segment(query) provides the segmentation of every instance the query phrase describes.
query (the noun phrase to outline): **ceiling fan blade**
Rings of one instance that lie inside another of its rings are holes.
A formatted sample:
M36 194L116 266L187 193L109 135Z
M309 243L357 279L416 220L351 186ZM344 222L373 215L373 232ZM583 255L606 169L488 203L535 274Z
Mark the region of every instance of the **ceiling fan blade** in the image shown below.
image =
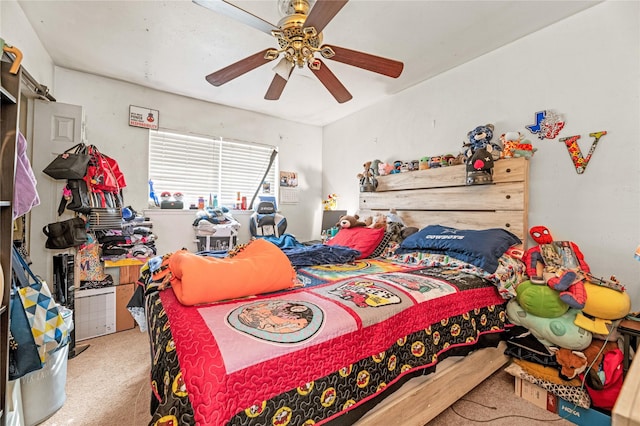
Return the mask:
M194 3L248 25L270 35L272 30L278 29L278 27L229 2L225 0L192 0Z
M325 45L323 45L331 48L336 54L328 59L340 62L391 77L395 78L399 77L403 70L404 66L402 62L373 55L341 47Z
M280 97L288 81L289 80L284 78L276 73L265 95L264 99L269 100L278 100ZM290 77L293 67L289 74Z
M314 27L319 34L326 26L335 16L348 1L349 0L316 0L316 2L309 13L304 25L306 27Z
M311 70L339 103L343 103L352 99L352 95L348 91L331 71L321 60L316 58L314 61L309 63L309 67Z
M206 80L211 84L215 86L220 86L260 66L273 60L265 58L267 52L274 49L265 49L265 50L250 56L219 70L206 76Z

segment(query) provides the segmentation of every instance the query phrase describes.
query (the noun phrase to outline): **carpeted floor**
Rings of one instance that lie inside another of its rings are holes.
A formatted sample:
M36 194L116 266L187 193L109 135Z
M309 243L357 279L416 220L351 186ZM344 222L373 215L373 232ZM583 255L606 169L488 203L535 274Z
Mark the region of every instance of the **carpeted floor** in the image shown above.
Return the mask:
M138 327L133 329L79 342L78 346L89 344L88 348L78 355L68 361L67 367L66 402L54 415L40 425L45 426L80 425L117 425L130 426L147 425L151 418L149 411L149 400L150 396L149 375L150 359L148 337L146 333L141 333Z
M90 344L89 348L68 362L66 390L67 396L65 404L41 425L46 426L76 425L89 426L107 425L146 426L150 422L149 406L150 390L148 382L150 360L147 334L136 328L77 343L79 345ZM500 370L430 422L428 426L472 425L489 424L498 426L557 425L565 426L573 424L514 395L514 377Z

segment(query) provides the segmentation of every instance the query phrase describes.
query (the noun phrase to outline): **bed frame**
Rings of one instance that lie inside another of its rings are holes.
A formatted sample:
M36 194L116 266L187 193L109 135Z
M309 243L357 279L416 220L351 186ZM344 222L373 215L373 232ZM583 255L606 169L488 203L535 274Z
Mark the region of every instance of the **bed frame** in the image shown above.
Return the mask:
M528 190L529 161L525 158L496 160L493 175L493 184L467 186L465 169L463 165L416 171L379 177L376 192L364 192L360 194L359 205L361 216L376 212L387 213L391 205L406 225L421 228L429 224L436 224L464 229L504 228L515 234L525 243L527 234ZM438 365L435 373L410 380L355 423L358 426L371 426L383 424L424 425L507 363L510 358L504 355L505 345L502 341L498 347L481 349L451 362L446 361Z
M527 158L513 158L496 161L493 173L493 184L466 186L465 166L461 165L414 171L378 177L378 186L375 192L360 192L359 209L363 218L364 212L378 212L387 213L390 207L395 209L406 225L420 228L429 224L437 224L464 229L483 229L496 227L505 228L525 241L528 230L527 216L528 208L528 186L529 164Z

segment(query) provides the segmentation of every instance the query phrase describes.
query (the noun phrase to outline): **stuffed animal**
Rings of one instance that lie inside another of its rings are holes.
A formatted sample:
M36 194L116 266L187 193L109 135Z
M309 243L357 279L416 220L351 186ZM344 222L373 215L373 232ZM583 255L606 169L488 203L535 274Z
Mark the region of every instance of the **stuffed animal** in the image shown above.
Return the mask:
M547 227L541 226L535 226L530 229L529 233L538 246L532 247L526 251L523 257L528 274L532 283L537 284L545 284L560 292L560 299L574 309L582 309L585 305L587 295L584 286L584 274L590 272L590 267L585 261L582 253L577 245L570 241L555 241Z
M368 222L367 227L375 229L382 228L386 229L387 225L387 216L384 214L380 213L376 213L369 223Z
M493 149L491 145L487 145L487 146L475 149L474 151L469 150L467 152L469 156L466 161L466 185L471 185L488 184L492 183L494 162L492 154Z
M377 180L375 179L371 164L372 164L372 161L368 161L363 164L364 170L363 172L358 174L357 176L359 180L360 184L360 192L372 192L376 190L377 184Z
M365 227L366 223L358 219L360 219L358 215L344 215L340 217L340 218L336 226L342 228Z
M362 173L358 173L357 177L360 181L361 185L362 184L367 180L373 176L373 175L371 167L372 163L371 161L368 161L363 164L364 171Z
M378 164L378 172L380 176L385 176L391 174L391 173L393 169L393 165L386 163L382 162Z
M528 158L532 156L537 149L533 147L530 141L525 139L523 135L519 132L515 131L513 132L508 132L500 136L500 140L502 144L502 150L500 154L500 158L524 157Z
M501 147L495 143L490 143L493 137L494 125L492 124L485 124L487 125L478 126L474 129L468 132L467 137L468 141L463 146L463 152L468 159L477 149L485 148L490 145L492 147L492 151L495 151L494 156L494 160L499 158ZM467 152L471 150L471 153Z
M380 171L379 173L381 161L377 159L375 159L371 164L371 165L370 169L374 176L376 176L380 175Z
M586 375L585 382L592 388L598 390L603 388L603 382L598 374L605 354L610 351L618 348L618 343L611 341L606 341L598 339L592 339L591 345L581 351L573 351L565 348L555 349L551 349L555 354L556 360L561 367L560 376L565 379L570 380L589 369Z

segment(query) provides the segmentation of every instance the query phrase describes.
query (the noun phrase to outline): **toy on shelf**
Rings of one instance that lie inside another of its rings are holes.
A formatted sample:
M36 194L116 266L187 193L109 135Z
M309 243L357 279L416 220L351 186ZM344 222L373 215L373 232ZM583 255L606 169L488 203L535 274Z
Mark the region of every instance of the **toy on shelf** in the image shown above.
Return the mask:
M467 133L467 141L463 145L463 155L468 158L474 152L479 149L484 148L491 147L490 151L494 153L494 160L499 159L499 154L502 148L497 144L490 141L493 139L494 125L492 124L478 126ZM471 154L468 152L471 151Z
M468 132L467 137L468 141L463 146L463 153L466 160L466 185L489 184L493 182L493 161L499 158L501 147L495 143L491 143L493 136L494 127L491 123L485 125L479 126Z
M538 149L533 147L530 141L524 138L524 135L516 131L504 133L499 137L502 144L502 149L500 154L500 158L506 158L523 157L528 158L532 157L536 150Z
M363 164L364 170L363 172L358 174L357 176L359 180L360 186L360 192L374 192L377 186L377 181L374 175L372 167L372 161L368 161Z
M154 190L153 182L154 181L150 180L148 181L149 187L149 206L151 207L155 206L156 207L160 207L160 204Z
M393 165L386 163L382 162L378 164L378 175L381 176L385 176L391 174L391 173L393 169Z

